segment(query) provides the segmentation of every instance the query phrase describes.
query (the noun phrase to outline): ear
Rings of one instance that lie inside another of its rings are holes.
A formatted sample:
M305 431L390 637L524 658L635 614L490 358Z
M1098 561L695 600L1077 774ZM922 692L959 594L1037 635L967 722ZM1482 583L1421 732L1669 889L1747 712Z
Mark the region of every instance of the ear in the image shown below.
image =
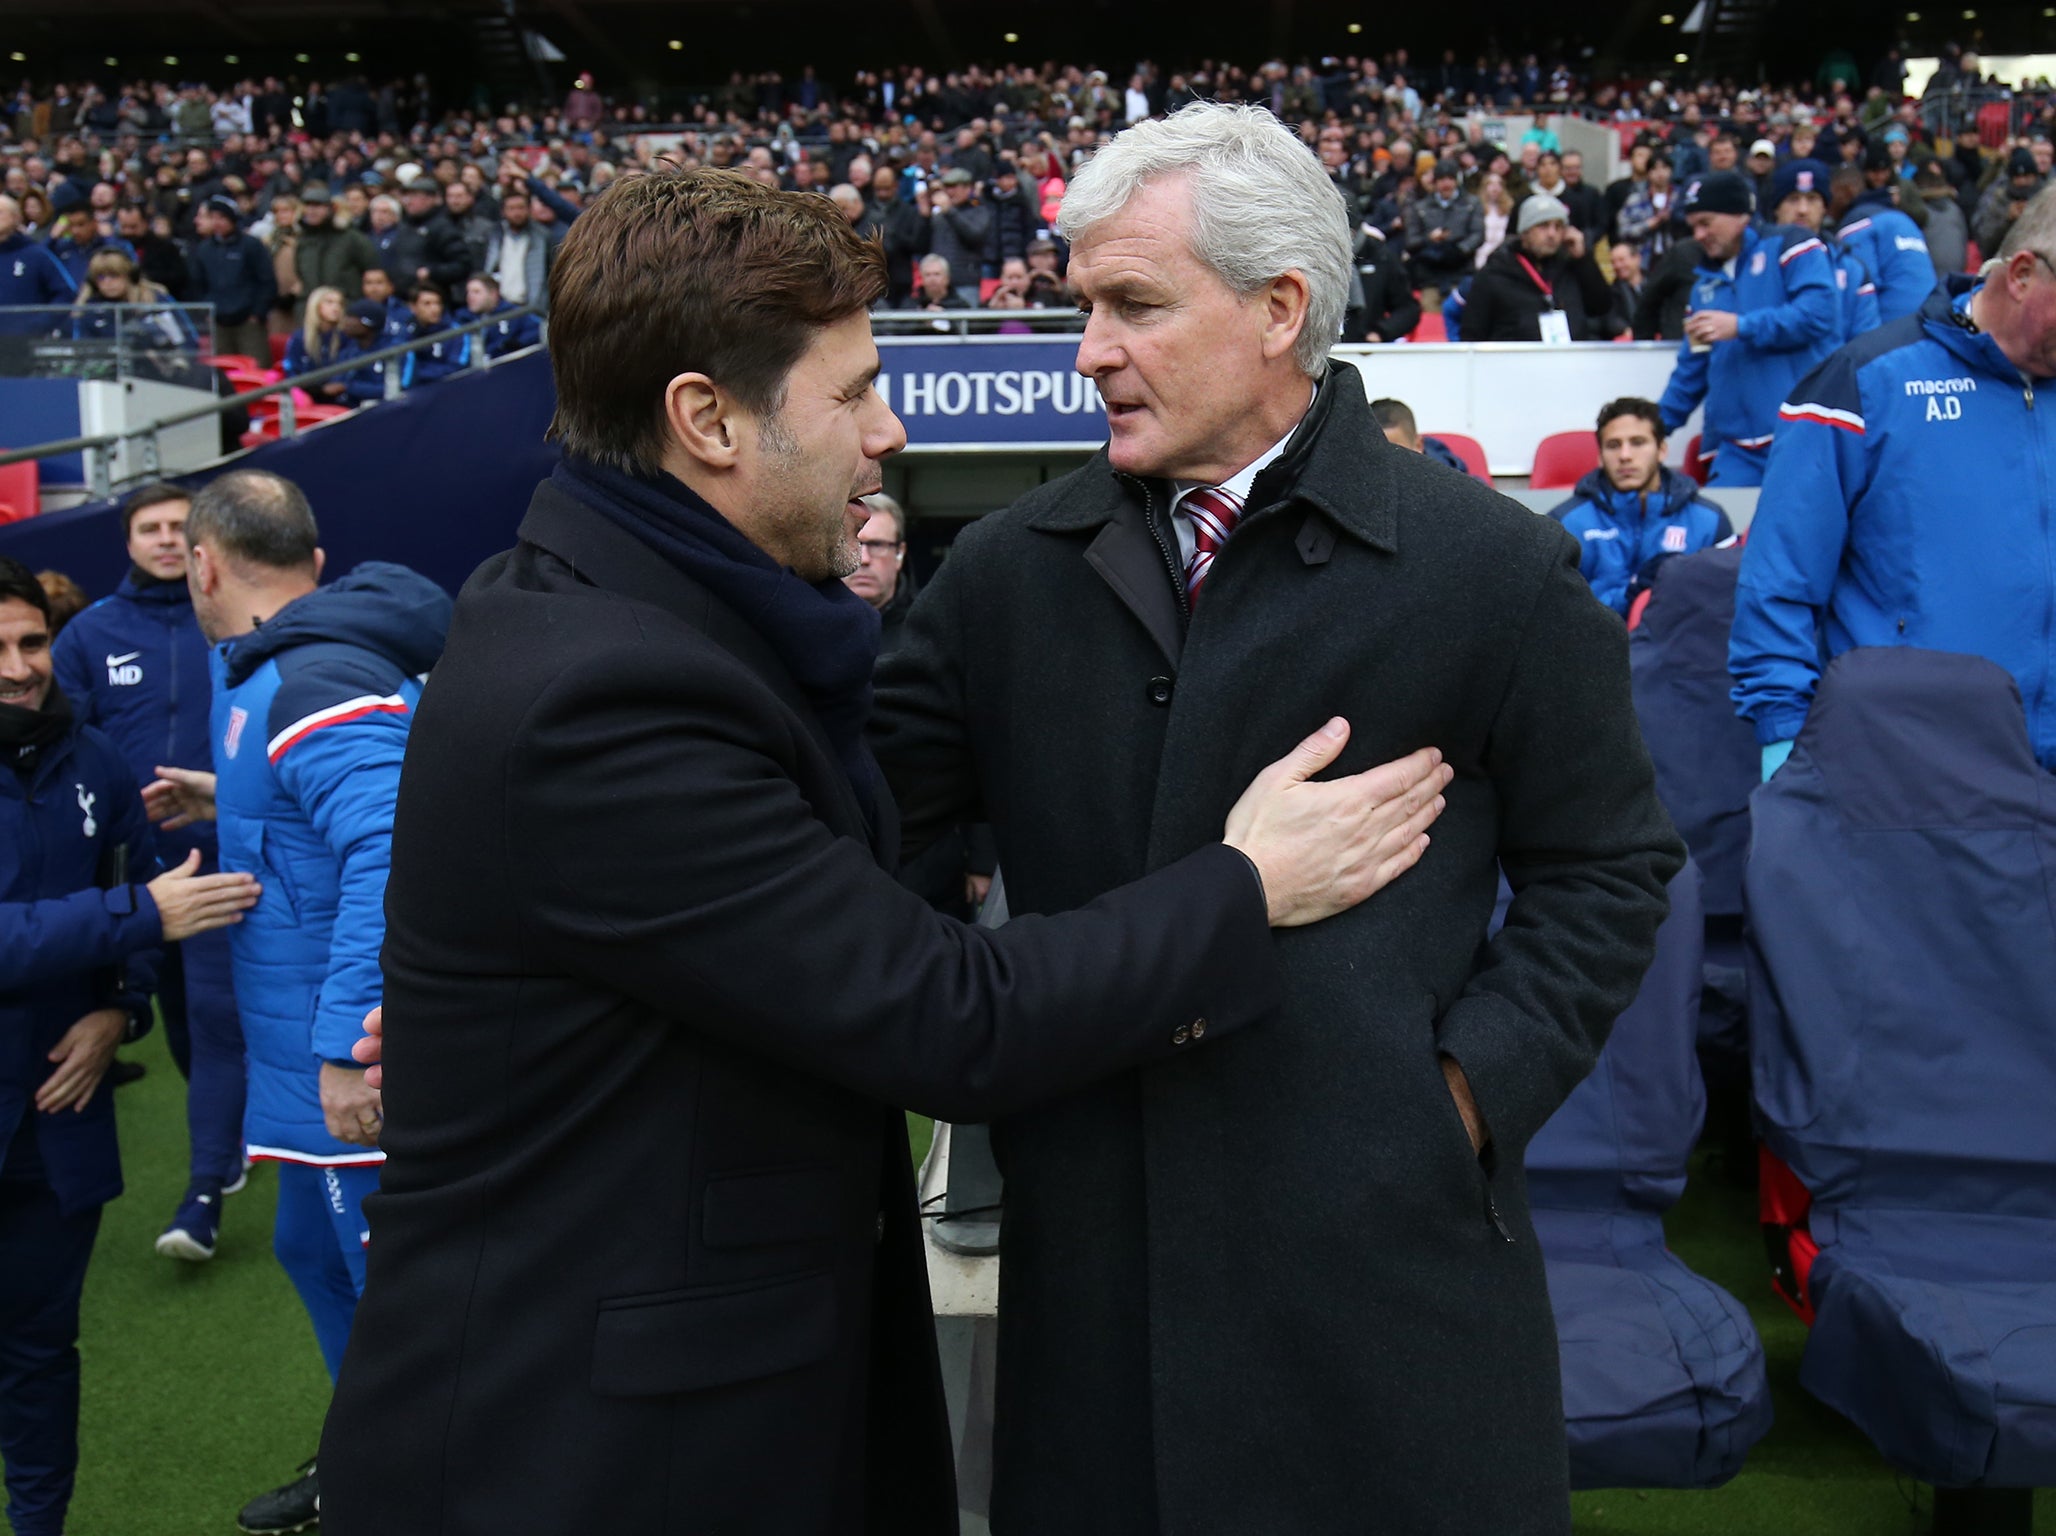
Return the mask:
M219 572L211 552L203 545L190 545L189 550L188 583L192 588L204 594L211 594L218 584Z
M1310 291L1304 274L1292 269L1272 280L1261 296L1265 319L1261 349L1267 361L1290 355L1307 321Z
M666 387L663 412L673 441L697 463L716 470L734 469L740 456L739 414L730 398L704 374L688 373L675 376Z
M319 583L325 564L325 550L317 546L313 556L314 575L316 583Z

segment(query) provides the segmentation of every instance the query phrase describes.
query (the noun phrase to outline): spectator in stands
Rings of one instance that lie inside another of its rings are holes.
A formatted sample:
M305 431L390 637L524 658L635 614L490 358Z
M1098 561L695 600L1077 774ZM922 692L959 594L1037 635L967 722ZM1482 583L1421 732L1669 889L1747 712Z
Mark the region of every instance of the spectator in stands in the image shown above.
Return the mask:
M1711 483L1741 486L1760 485L1775 425L1777 402L1839 344L1841 314L1834 268L1824 243L1809 231L1775 228L1759 231L1752 224L1753 201L1746 178L1730 171L1701 177L1684 214L1706 258L1694 287L1682 344L1661 404L1665 433L1676 431L1703 400L1705 408L1702 454L1712 458Z
M368 206L368 230L377 263L390 273L396 271L395 252L401 243L403 235L402 213L399 198L382 194L372 198Z
M1928 209L1928 219L1923 232L1931 263L1938 278L1964 272L1968 264L1969 224L1946 175L1939 165L1932 162L1921 167L1914 177L1914 191Z
M984 202L991 211L994 224L989 258L999 264L1016 257L1025 258L1029 245L1043 225L1035 194L1021 177L1012 151L1003 151L984 194Z
M75 338L120 342L125 349L136 351L199 351L199 338L182 310L172 304L167 294L141 277L136 261L118 250L108 249L95 254L89 266L87 283L80 293L81 306L71 326Z
M335 207L330 189L325 183L311 182L301 194L300 231L293 258L301 291L310 296L320 288L334 288L348 301L363 295L363 274L379 261L370 239L362 230L338 225L334 219Z
M363 1197L376 1188L381 1100L349 1053L378 997L384 890L400 764L420 683L440 652L451 604L440 588L400 566L374 563L317 587L323 558L312 514L299 490L276 475L244 470L217 477L194 498L187 525L194 610L210 646L218 713L250 717L241 751L220 748L212 791L225 864L247 863L261 842L265 869L280 871L302 894L293 905L277 886L234 934L233 962L249 1055L247 1140L279 1166L275 1253L304 1303L332 1377L339 1366L364 1273ZM295 1531L312 1524L319 1510L319 1478L311 1464L294 1480L252 1501L237 1518L244 1531ZM192 777L168 775L165 782L197 794Z
M937 311L973 308L954 284L949 264L942 256L928 255L922 258L919 265L920 282L915 289L901 305L901 309L919 311Z
M1409 406L1397 398L1388 398L1372 401L1370 408L1373 417L1387 441L1410 452L1423 454L1461 473L1470 473L1459 456L1437 437L1424 437L1418 429L1415 415Z
M1484 238L1483 209L1474 196L1460 189L1458 169L1454 161L1445 161L1435 166L1432 195L1414 200L1407 210L1405 242L1416 288L1446 292L1474 267L1475 254ZM1424 303L1432 298L1424 291Z
M1609 310L1614 335L1633 334L1637 340L1653 338L1642 336L1635 324L1646 286L1640 254L1634 246L1621 242L1609 245L1609 262L1612 274L1610 286L1611 302Z
M1568 209L1554 197L1537 193L1521 203L1516 220L1517 238L1494 253L1473 282L1461 326L1465 342L1544 341L1557 343L1605 339L1611 335L1612 297L1603 274L1584 246L1582 231L1568 227Z
M531 305L540 312L547 311L549 266L556 244L549 230L532 220L530 196L524 186L509 186L501 198L500 221L488 243L482 270L492 274L503 298L516 305Z
M116 250L134 259L135 253L125 240L100 233L90 205L66 183L61 183L52 197L59 222L59 229L48 242L48 249L65 270L76 291L86 284L88 267L94 255L103 250Z
M224 195L210 198L195 215L199 241L189 260L192 300L214 305L214 350L217 354L250 356L261 366L268 364L269 350L265 320L276 294L272 258L259 241L244 232L235 200Z
M1747 163L1747 171L1759 207L1768 208L1774 205L1771 182L1778 167L1777 147L1769 138L1759 138L1752 144Z
M1643 294L1636 313L1635 334L1637 339L1679 340L1683 335L1686 312L1706 254L1696 241L1688 237L1671 246L1647 273Z
M1864 266L1875 285L1878 317L1886 322L1918 312L1936 286L1934 266L1923 233L1897 205L1894 186L1858 188L1849 185L1851 174L1846 168L1835 173L1836 204L1850 198L1840 218L1837 238Z
M362 352L377 351L390 344L383 335L390 315L384 302L367 298L346 304L343 328L346 337ZM345 377L344 402L356 407L385 399L386 361L367 362Z
M273 334L289 334L297 322L299 306L304 297L298 274L296 256L299 237L300 202L296 195L283 194L272 199L266 227L252 226L251 233L267 248L273 263L275 293L267 327Z
M993 231L993 213L976 203L976 187L970 171L956 167L942 173L940 188L930 201L929 251L946 262L965 307L976 307L979 301L979 277L985 253Z
M462 236L442 208L440 188L432 176L421 172L401 190L403 216L396 239L384 262L403 294L410 297L419 284L428 281L444 293L461 286L474 265Z
M1619 237L1620 217L1628 201L1641 191L1647 180L1649 166L1657 147L1647 137L1637 139L1630 149L1628 173L1609 184L1604 193L1608 216L1606 228L1610 234Z
M1587 248L1596 252L1601 241L1607 240L1612 228L1612 222L1603 191L1585 182L1583 154L1575 150L1565 150L1556 158L1561 175L1561 190L1546 187L1568 208L1572 226L1583 231ZM1546 152L1538 169L1548 171L1550 157Z
M255 882L247 875L196 877L197 862L157 874L153 844L132 773L112 741L79 718L53 676L50 603L38 579L16 561L0 557L0 834L0 1081L0 1377L4 1398L5 1478L12 1528L29 1536L63 1532L78 1463L79 1303L103 1205L123 1188L113 1105L104 1080L118 1043L147 1029L155 947L230 924L257 899Z
M480 207L471 187L459 179L443 188L444 213L467 250L468 270L476 271L487 267L489 251L498 229L498 221Z
M283 374L293 378L346 361L360 350L345 325L346 300L338 287L320 287L309 295L301 327L290 336L283 360ZM342 401L347 393L347 377L311 386L311 392L320 400L331 403Z
M1367 221L1359 226L1354 252L1354 271L1349 306L1345 312L1343 337L1345 341L1396 342L1409 337L1420 326L1422 309L1414 294L1404 258L1379 227Z
M2012 673L2025 703L2030 746L2042 767L2056 773L2056 664L2046 619L2056 602L2047 464L2056 453L2056 421L2036 396L2056 374L2056 285L2048 253L2056 250L2056 189L2032 197L1975 289L1959 298L1933 293L1918 316L1902 318L1838 351L1788 393L1741 573L1730 647L1735 705L1756 730L1766 779L1783 762L1806 719L1823 658L1862 646L1913 646L1981 655ZM1935 516L1940 497L1948 498L1948 516Z
M1672 181L1670 158L1660 152L1649 155L1646 179L1638 184L1625 203L1618 218L1618 238L1637 246L1646 264L1656 262L1685 231L1682 197Z
M152 229L143 206L136 203L125 203L117 210L117 231L135 252L143 278L161 289L174 299L182 298L189 280L189 273L184 253L175 240Z
M1504 176L1496 172L1487 172L1481 178L1476 193L1483 215L1483 236L1474 259L1477 267L1482 269L1491 256L1505 241L1513 226L1515 200L1508 190Z
M1991 252L2000 249L2016 220L2048 181L2048 174L2039 167L2034 152L2026 147L2017 147L2008 154L2003 176L1995 177L1979 199L1970 225L1981 250Z
M1877 287L1867 262L1826 228L1828 206L1821 189L1832 186L1834 177L1821 162L1794 160L1779 168L1771 183L1770 222L1774 225L1805 229L1820 235L1834 265L1838 287L1839 339L1845 341L1876 327L1879 322ZM1834 175L1848 176L1847 169Z
M1581 479L1572 496L1550 512L1581 544L1581 571L1597 598L1625 618L1663 560L1712 546L1733 535L1728 515L1701 493L1695 481L1662 463L1667 437L1656 402L1625 396L1601 408L1596 429L1601 465Z
M55 676L79 721L105 732L120 750L148 810L161 768L206 771L212 766L207 644L195 620L187 585L186 519L190 497L179 487L161 483L139 488L122 504L129 569L112 596L93 605L52 647ZM162 1255L198 1262L214 1256L224 1197L243 1186L244 1047L231 982L226 934L163 946L155 994L174 1062L185 1079L191 1168L185 1193L155 1248ZM219 865L213 823L177 823L157 814L156 852L165 864L176 868L197 853L199 874L212 876Z
M540 343L540 321L533 313L516 314L517 306L503 297L496 279L488 272L474 273L467 282L465 307L456 315L454 324L461 325L491 316L502 316L493 326L473 335L473 345L483 345L487 358L497 358Z
M901 307L915 287L914 265L919 256L926 253L930 236L929 223L912 204L901 197L898 174L889 167L881 165L873 175L871 200L857 226L859 234L880 239L886 254L889 280L888 305Z
M475 336L449 334L445 317L446 297L434 281L424 280L417 283L410 305L413 338L434 338L408 352L402 361L401 388L405 390L443 380L470 363Z

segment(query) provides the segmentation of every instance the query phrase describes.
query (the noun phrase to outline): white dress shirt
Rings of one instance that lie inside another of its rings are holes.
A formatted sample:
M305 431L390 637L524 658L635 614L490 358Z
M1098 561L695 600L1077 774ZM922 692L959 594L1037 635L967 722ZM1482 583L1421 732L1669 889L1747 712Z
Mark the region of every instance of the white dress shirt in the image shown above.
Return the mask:
M1224 482L1173 481L1174 504L1172 520L1180 551L1181 569L1190 567L1196 548L1196 539L1191 518L1184 506L1184 499L1190 491L1218 486L1233 495L1245 506L1257 475L1280 456L1304 417L1304 413L1282 437L1267 450ZM1309 396L1309 410L1314 398Z

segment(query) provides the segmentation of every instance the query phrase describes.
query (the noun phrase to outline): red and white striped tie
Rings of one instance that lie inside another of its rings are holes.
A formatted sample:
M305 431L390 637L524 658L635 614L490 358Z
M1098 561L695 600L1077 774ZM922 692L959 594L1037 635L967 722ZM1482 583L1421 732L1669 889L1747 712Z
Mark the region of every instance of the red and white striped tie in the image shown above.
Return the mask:
M1243 508L1241 499L1221 486L1191 490L1184 496L1183 505L1192 522L1194 534L1194 551L1186 571L1188 603L1195 607L1214 559L1233 531Z

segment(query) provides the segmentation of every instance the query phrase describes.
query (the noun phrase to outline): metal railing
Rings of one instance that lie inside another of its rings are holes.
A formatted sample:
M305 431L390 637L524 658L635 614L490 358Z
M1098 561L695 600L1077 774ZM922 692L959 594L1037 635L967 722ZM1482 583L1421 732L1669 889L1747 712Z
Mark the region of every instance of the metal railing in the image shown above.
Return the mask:
M266 398L279 397L279 439L298 436L297 407L291 392L341 379L371 366L397 360L447 337L478 334L506 320L539 313L532 305L523 305L371 352L358 353L345 360L261 387L212 400L202 405L117 431L68 439L0 453L0 466L76 453L86 455L89 487L94 500L104 499L113 493L112 459L123 444L140 438L143 444L141 469L121 481L152 478L161 472L158 435L169 428L220 415ZM481 373L503 359L491 359L482 345L474 347L465 367ZM398 368L384 369L384 400L391 400L402 394Z
M191 371L213 331L213 304L181 304L165 298L141 303L76 302L64 305L0 306L0 338L5 338L6 356L0 359L0 373L10 377L65 378L119 382L131 378L180 383L173 375Z

